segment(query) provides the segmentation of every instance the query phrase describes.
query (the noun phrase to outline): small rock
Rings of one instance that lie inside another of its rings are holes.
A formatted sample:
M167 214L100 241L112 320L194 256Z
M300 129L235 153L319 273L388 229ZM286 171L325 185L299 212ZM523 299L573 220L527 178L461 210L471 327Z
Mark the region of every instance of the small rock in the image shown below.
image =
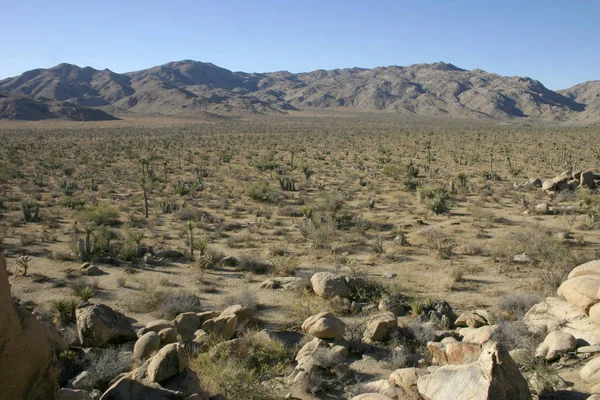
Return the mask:
M311 278L311 284L314 292L319 296L327 299L336 297L347 298L351 296L351 288L348 286L345 277L328 272L320 272L315 274Z
M526 264L530 262L531 261L529 256L528 256L524 253L520 253L522 254L518 254L513 257L513 262L518 263Z
M380 314L374 317L368 324L363 336L364 341L384 341L387 337L390 331L394 328L398 327L398 321L396 316L391 312L385 312L387 313Z
M537 347L535 357L545 357L547 361L552 361L558 358L562 352L567 352L574 351L577 345L577 341L575 337L567 332L555 331L549 333L541 344Z

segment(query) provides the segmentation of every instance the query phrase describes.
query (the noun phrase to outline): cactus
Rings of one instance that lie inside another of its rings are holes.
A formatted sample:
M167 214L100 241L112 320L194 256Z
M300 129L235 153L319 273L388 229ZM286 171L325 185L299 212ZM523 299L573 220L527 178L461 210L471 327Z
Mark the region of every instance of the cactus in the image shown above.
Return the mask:
M84 261L92 261L93 256L95 252L95 246L91 239L91 230L88 229L84 238L77 240L77 246L78 260L83 262Z
M295 183L293 179L288 177L280 177L279 180L280 186L282 191L295 191L296 187Z
M21 211L23 216L23 220L26 222L34 222L39 220L39 204L38 204L34 202L25 202L25 201L21 203Z

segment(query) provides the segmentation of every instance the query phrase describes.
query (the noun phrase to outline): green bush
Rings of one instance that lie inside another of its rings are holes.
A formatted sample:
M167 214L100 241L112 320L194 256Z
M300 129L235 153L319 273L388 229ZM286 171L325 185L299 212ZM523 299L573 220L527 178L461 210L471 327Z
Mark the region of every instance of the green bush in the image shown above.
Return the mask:
M278 199L279 195L278 191L270 186L267 181L260 181L255 183L254 183L247 188L246 193L249 197L256 201L268 203L276 203Z
M119 218L119 213L116 209L106 206L98 205L96 207L84 210L78 213L77 218L82 224L86 225L91 223L97 226L116 226L120 223Z

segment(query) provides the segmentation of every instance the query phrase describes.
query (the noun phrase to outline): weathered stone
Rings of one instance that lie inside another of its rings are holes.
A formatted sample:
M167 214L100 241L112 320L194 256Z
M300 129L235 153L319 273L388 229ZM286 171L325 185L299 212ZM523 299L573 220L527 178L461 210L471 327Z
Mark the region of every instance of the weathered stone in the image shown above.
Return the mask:
M345 331L345 323L332 314L327 312L323 312L312 316L306 319L302 325L302 330L314 337L325 339L334 339L342 337Z
M187 359L184 353L184 346L174 343L165 346L151 359L148 365L147 374L151 382L160 382L172 377L183 371L187 366Z
M162 344L168 344L173 343L177 341L177 330L174 328L165 328L158 332L158 337L159 335Z
M234 337L236 332L237 322L237 317L234 315L227 315L225 316L221 316L207 320L202 324L202 330L209 334L213 333L222 336L226 341Z
M593 322L585 313L582 309L564 300L553 297L549 297L532 307L523 317L523 321L531 332L539 334L558 330L572 334L577 340L579 345L600 345L600 327Z
M560 297L581 308L587 313L590 307L599 301L598 293L600 288L600 276L592 275L585 275L572 278L567 280L562 283L557 292Z
M575 267L568 275L568 279L574 278L579 276L590 275L595 275L600 276L600 260L593 260Z
M173 321L165 320L156 320L148 323L147 323L145 327L146 331L153 331L157 333L166 328L175 328L175 324Z
M542 190L546 191L547 192L554 191L556 184L556 183L550 180L546 180L548 181L544 181L542 185Z
M77 389L61 388L58 393L58 400L93 400L92 395L88 391L84 390Z
M199 318L200 322L200 326L202 326L202 325L206 320L218 317L220 314L219 312L215 311L205 311L207 312L196 313Z
M405 391L410 392L414 391L417 386L417 382L419 377L428 374L427 370L416 368L402 368L396 370L390 375L389 379L391 383L399 387L402 387Z
M300 290L310 286L305 279L297 277L274 277L263 281L259 287L262 289L276 289L289 290L291 291L296 290Z
M245 307L241 305L232 305L224 310L220 315L222 317L235 315L237 318L239 323L250 323L254 321L254 310L249 307Z
M549 207L547 203L540 203L535 206L535 212L541 214L547 214L549 211Z
M200 318L197 313L191 312L187 312L178 315L174 321L177 331L180 336L182 341L186 342L192 339L194 334L201 326L201 322Z
M430 342L426 345L439 365L460 364L470 363L475 361L480 357L482 346L474 343L452 342L448 343Z
M440 367L430 374L419 377L417 383L419 393L427 400L530 400L531 397L527 382L506 350L494 342L488 342L481 351L481 355L476 361L462 365L448 365Z
M74 389L82 389L86 387L89 387L89 383L91 382L91 376L89 372L87 371L82 371L70 380L68 381L67 388Z
M583 346L579 347L576 349L578 354L587 354L600 353L600 346L596 345L594 346Z
M137 340L134 347L133 356L134 362L138 364L142 364L144 362L160 349L161 338L157 333L153 331L149 331Z
M33 314L23 307L14 307L8 276L5 257L0 253L0 379L1 383L0 392L0 397L7 399L50 399L55 398L58 390L57 380L60 373L53 345L48 328L35 318Z
M93 305L82 308L76 310L77 327L79 339L84 347L100 347L110 344L117 344L136 340L137 336L131 325L130 319L106 305L101 304L99 305Z
M486 310L476 310L474 311L466 312L461 314L456 320L454 324L458 327L466 327L477 328L481 326L487 325L491 325L493 323L493 319L490 313Z
M594 176L593 172L589 171L586 171L581 173L580 180L580 186L584 187L593 188L595 185L594 180Z
M363 337L366 341L383 341L387 338L390 331L394 328L398 327L398 323L397 318L393 313L387 312L376 316L369 322L365 331Z
M351 400L393 400L392 398L386 395L378 393L364 393L354 397L353 396Z
M564 352L574 351L577 346L577 341L575 337L568 332L554 331L548 334L544 340L538 347L536 351L536 357L545 357L549 361L555 360Z
M464 342L482 344L486 343L492 339L495 332L499 329L499 325L488 325L477 328L462 328L459 330L459 334L462 338L463 343Z
M311 278L311 284L314 292L318 295L324 298L333 298L337 297L344 298L350 297L352 292L345 279L343 276L338 275L328 272L320 272L315 274Z

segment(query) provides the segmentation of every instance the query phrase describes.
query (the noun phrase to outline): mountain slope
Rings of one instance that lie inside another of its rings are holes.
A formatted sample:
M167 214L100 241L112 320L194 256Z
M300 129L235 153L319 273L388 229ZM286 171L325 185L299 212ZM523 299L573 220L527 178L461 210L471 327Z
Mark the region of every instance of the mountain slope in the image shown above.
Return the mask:
M81 106L66 102L47 101L37 100L27 96L5 95L0 94L0 120L4 119L23 120L40 120L53 119L57 118L75 121L94 121L115 120L115 117L103 111Z
M511 119L527 117L544 120L565 120L580 115L586 108L578 96L549 90L539 82L528 78L505 77L479 70L467 71L447 63L418 64L405 67L393 66L370 69L354 68L316 71L294 74L284 71L268 73L233 72L208 63L185 60L130 73L118 74L108 70L99 71L89 67L82 68L68 64L61 64L53 68L28 71L20 76L0 81L0 91L16 94L34 96L39 99L65 101L84 106L104 106L141 114L193 115L205 111L222 113L239 111L269 113L311 108L352 108L434 116L443 115L478 118Z
M590 81L582 83L568 89L558 91L559 93L572 100L586 105L585 111L576 116L579 121L593 122L600 121L600 80L596 81Z

